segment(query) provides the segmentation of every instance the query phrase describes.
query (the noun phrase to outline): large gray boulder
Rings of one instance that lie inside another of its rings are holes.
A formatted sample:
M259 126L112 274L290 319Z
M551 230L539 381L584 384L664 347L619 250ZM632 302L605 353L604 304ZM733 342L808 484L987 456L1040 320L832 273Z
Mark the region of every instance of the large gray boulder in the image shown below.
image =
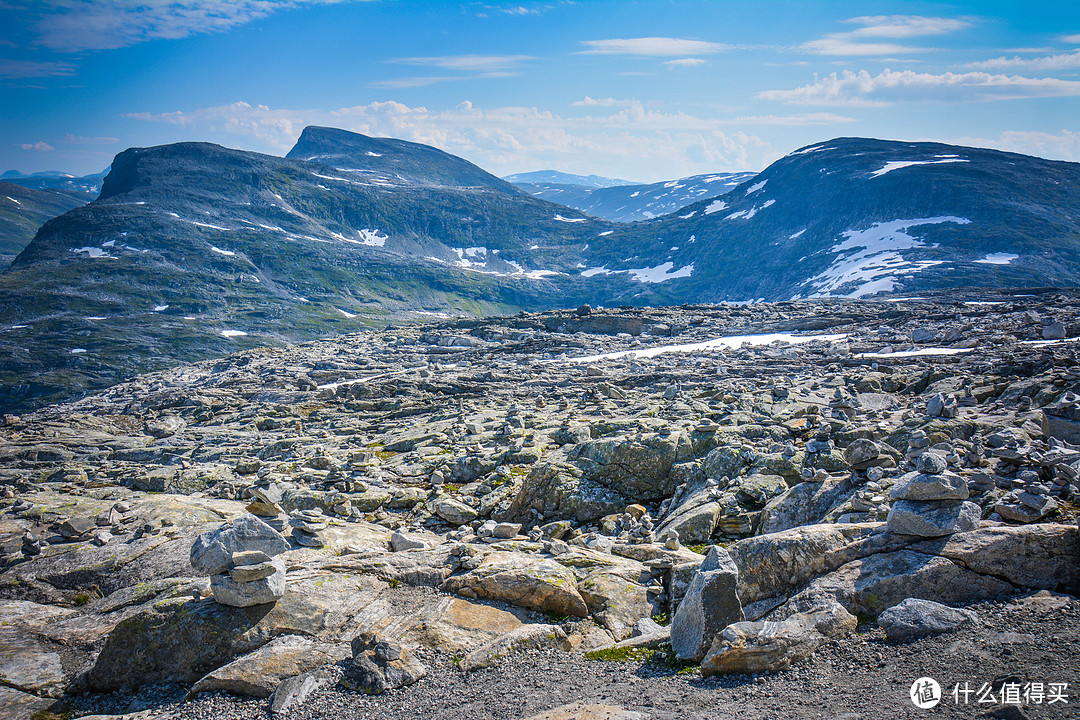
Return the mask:
M920 473L909 473L900 477L892 488L891 497L895 500L928 501L939 500L964 500L968 498L969 492L966 481L961 477L953 473L932 474ZM938 456L927 454L931 457Z
M717 633L731 623L742 621L744 617L742 606L738 593L739 569L727 551L718 546L713 546L695 574L687 591L679 605L671 624L671 641L673 650L679 658L698 661L704 657Z
M963 625L977 620L976 614L970 610L953 608L933 601L917 598L908 598L883 612L877 619L878 625L885 630L888 640L896 642L905 642L932 635L954 631Z
M857 618L833 602L816 610L796 614L779 621L748 621L732 623L717 634L701 664L702 676L730 673L769 673L783 670L805 659L830 638L849 634L857 628Z
M971 531L979 527L981 509L976 503L953 500L920 501L898 500L891 508L887 518L887 526L890 533L923 537L935 537Z
M246 513L230 523L224 524L216 530L200 535L191 547L190 562L193 569L198 573L205 575L215 575L228 572L232 566L232 553L247 551L260 551L271 557L279 555L289 550L290 546L282 535L258 517Z

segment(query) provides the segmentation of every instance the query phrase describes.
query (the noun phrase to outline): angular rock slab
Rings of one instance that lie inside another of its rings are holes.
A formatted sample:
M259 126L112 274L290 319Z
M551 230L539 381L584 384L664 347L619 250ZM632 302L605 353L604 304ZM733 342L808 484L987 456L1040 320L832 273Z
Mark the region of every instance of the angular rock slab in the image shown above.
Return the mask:
M343 660L351 655L350 647L345 643L334 644L322 643L302 636L288 635L279 637L255 651L215 670L201 678L192 688L191 694L211 691L224 690L234 694L266 698L271 696L285 679L300 675L316 668Z
M717 633L730 624L742 621L744 617L742 606L738 593L739 569L728 552L718 546L713 546L697 571L671 622L671 645L678 658L699 661L704 657Z
M274 605L265 604L242 608L231 607L208 600L194 601L187 597L149 603L137 613L119 623L109 635L95 663L85 677L85 689L103 691L166 682L194 683L208 673L242 655L252 652L280 635L302 635L328 642L339 642L350 627L351 618L372 602L385 585L374 578L359 576L324 575L292 581L288 592Z
M289 550L290 546L282 535L256 516L246 513L229 524L225 524L211 532L200 535L191 547L190 558L192 568L198 573L209 575L216 575L230 571L233 553L254 550L261 551L272 558Z
M528 649L553 648L568 652L573 648L565 632L560 626L547 624L527 624L506 633L467 654L460 663L461 669L467 671L490 666L507 655L520 650Z
M966 500L969 496L967 482L960 476L953 473L932 474L916 473L908 473L899 478L891 491L891 499L898 500L931 501L938 500Z
M927 501L897 500L891 508L886 521L888 530L894 534L924 537L936 537L975 530L980 526L981 510L977 504L971 502L950 500Z
M541 612L584 617L588 616L588 607L576 588L576 580L571 572L557 562L540 559L517 553L499 551L487 555L479 567L463 575L450 577L443 584L442 589L466 597L500 600Z
M1041 523L1022 526L1007 526L984 528L967 533L922 541L911 545L910 549L947 558L977 573L1003 579L1017 586L1076 593L1080 592L1080 535L1076 527L1053 523Z
M576 586L597 623L609 631L616 640L622 640L630 635L636 622L641 619L651 617L653 609L645 586L627 578L618 572L605 569L600 569L591 573Z
M807 597L833 597L852 614L875 618L883 611L910 597L915 597L956 605L991 599L1014 592L1014 586L997 578L973 572L948 559L906 549L893 552L880 553L847 563L836 570L813 581L774 612L773 616L783 616L789 608L800 611Z
M805 659L831 637L839 637L855 631L857 624L856 618L841 607L834 605L824 609L807 613L798 613L780 621L737 622L723 629L715 638L701 664L701 672L704 677L716 674L777 672Z
M877 619L878 626L885 630L887 638L894 642L905 642L925 637L954 631L963 625L977 621L977 615L970 610L953 608L943 604L918 598L909 598L883 612Z

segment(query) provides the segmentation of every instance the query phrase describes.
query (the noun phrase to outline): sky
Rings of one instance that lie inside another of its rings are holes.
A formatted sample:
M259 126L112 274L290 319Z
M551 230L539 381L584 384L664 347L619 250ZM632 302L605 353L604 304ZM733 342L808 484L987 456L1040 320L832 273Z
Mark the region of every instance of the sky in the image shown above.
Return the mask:
M768 0L588 0L503 3L399 0L41 0L0 2L0 171L95 173L125 148L195 140L277 155L285 155L306 125L325 125L434 145L500 175L544 169L649 182L709 172L756 171L797 148L839 136L938 141L1003 149L1059 160L1080 161L1080 2Z

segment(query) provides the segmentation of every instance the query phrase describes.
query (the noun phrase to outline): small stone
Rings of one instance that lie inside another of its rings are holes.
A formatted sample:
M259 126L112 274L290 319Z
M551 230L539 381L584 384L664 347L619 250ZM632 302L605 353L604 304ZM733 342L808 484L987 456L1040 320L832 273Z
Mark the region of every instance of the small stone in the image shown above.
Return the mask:
M269 560L255 564L248 564L233 568L229 574L230 578L235 582L240 583L244 583L262 579L270 576L279 570L279 566L274 561Z

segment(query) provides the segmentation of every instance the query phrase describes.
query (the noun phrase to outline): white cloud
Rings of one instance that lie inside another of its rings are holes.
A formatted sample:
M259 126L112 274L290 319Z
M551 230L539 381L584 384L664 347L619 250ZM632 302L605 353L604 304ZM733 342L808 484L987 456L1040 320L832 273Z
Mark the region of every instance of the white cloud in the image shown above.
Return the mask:
M119 138L109 137L98 137L76 136L67 132L62 142L68 144L86 145L105 144L114 144L119 142Z
M401 89L423 87L445 82L458 81L472 79L476 76L412 76L378 81L374 81L367 83L368 87L387 89Z
M865 26L847 34L853 37L881 37L897 39L919 37L945 34L965 29L971 26L970 22L962 19L904 15L888 15L884 16L865 16L850 18L844 22Z
M185 126L187 136L219 132L258 140L259 151L286 152L306 124L338 127L374 136L394 137L432 145L466 158L498 175L543 168L614 175L628 172L641 179L665 179L721 170L758 170L777 157L768 144L756 136L741 132L726 133L718 129L714 120L681 113L664 113L645 109L639 101L625 101L629 104L602 115L567 117L533 107L478 108L467 102L446 110L432 110L422 106L411 107L400 102L378 102L330 111L273 109L241 102L223 106L160 114L136 113L127 117Z
M634 101L628 100L621 100L614 98L593 98L587 95L584 99L572 102L570 106L577 107L627 107L633 104Z
M0 78L20 79L59 76L69 76L75 73L74 66L67 62L53 61L32 61L5 59L0 61Z
M821 39L805 43L800 47L805 51L815 54L841 56L867 56L909 54L920 52L921 48L890 43L865 43L854 41L846 34L833 34Z
M585 41L580 43L588 48L582 54L616 54L661 57L672 57L714 54L723 52L729 48L721 44L698 40L663 37L644 37L642 38L612 39Z
M39 141L35 143L24 143L20 145L20 149L28 151L40 151L45 152L54 150L54 147L43 141Z
M1066 35L1061 37L1060 40L1065 43L1074 44L1080 44L1080 34L1075 34L1071 35Z
M950 144L990 148L1057 160L1080 162L1080 132L1063 130L1056 134L1037 131L1004 131L996 138L963 137L944 140Z
M998 58L969 64L968 67L976 69L995 70L1019 70L1052 71L1080 68L1080 49L1069 53L1031 58L1023 58L1016 56L1009 58L1003 56Z
M933 74L910 71L895 72L888 69L872 77L867 71L834 73L809 85L790 90L771 90L758 93L757 98L794 104L847 106L883 106L901 102L962 102L1068 96L1080 96L1080 81L990 74L983 72Z
M856 122L855 118L829 113L809 113L784 116L771 115L757 116L747 116L736 118L728 124L746 124L792 126L807 126L826 125Z
M804 51L815 54L839 56L858 56L899 55L923 52L926 48L886 42L865 42L867 38L897 40L945 34L968 28L972 23L962 19L901 15L867 16L851 18L845 22L864 26L849 32L828 34L823 38L805 43L800 47Z
M696 58L682 58L663 62L665 63L662 63L670 68L689 67L699 66L707 63L704 59Z
M274 13L306 4L323 4L349 0L187 0L180 2L173 0L112 0L108 2L93 0L46 0L36 8L41 14L36 27L41 45L50 49L68 52L119 48L154 39L179 39L190 35L224 31Z
M410 57L393 59L388 61L394 63L437 67L450 70L473 72L490 72L515 68L519 66L522 62L535 59L534 57L525 55L507 55L503 56L470 54L466 55L431 57Z

